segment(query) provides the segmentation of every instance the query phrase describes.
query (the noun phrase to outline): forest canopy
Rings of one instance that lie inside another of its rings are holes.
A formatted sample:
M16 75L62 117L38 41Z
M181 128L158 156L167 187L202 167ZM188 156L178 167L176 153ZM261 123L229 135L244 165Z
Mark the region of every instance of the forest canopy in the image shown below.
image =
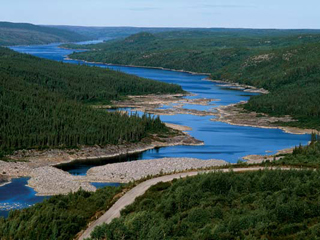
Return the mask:
M0 48L0 79L1 83L0 92L0 156L18 149L58 147L76 147L80 145L94 145L119 144L129 142L136 142L147 136L149 133L166 131L167 129L158 118L147 116L140 117L134 114L130 116L118 112L109 113L104 110L93 109L88 103L92 104L99 103L107 103L111 100L121 99L128 95L156 94L165 93L184 93L180 86L158 82L110 70L93 67L81 66L62 63L41 59L25 54L20 54L5 48Z
M320 185L320 171L303 171L263 170L263 171L240 173L210 173L184 179L176 180L171 183L159 183L151 188L131 205L122 211L121 217L113 220L110 224L96 227L90 238L96 240L109 239L123 239L127 240L134 239L236 239L315 239L319 236L320 204L318 200Z
M119 64L159 67L211 74L212 79L231 81L265 88L270 91L270 94L252 97L246 107L249 110L266 113L273 115L290 115L299 121L289 124L300 127L320 129L320 71L319 67L320 61L320 35L318 31L298 30L233 30L217 31L206 30L200 31L176 31L152 34L142 33L136 34L123 40L115 40L94 45L80 46L90 51L71 54L72 58L81 59L89 61ZM77 48L74 44L66 47Z
M0 46L26 45L33 44L44 44L62 42L69 42L84 41L90 38L86 36L66 29L60 29L53 27L48 27L30 24L23 23L0 22Z

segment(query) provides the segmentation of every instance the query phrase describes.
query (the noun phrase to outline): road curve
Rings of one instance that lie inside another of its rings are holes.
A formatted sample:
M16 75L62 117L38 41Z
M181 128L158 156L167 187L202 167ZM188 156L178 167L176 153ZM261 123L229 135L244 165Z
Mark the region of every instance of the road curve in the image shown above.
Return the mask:
M91 233L94 229L96 227L104 223L108 224L114 219L120 217L120 211L126 207L134 202L136 198L142 195L152 186L158 183L163 182L169 182L175 179L184 178L190 176L195 176L201 173L206 173L216 171L227 172L231 170L227 168L225 169L214 170L206 171L196 171L181 173L154 178L141 183L129 191L118 200L107 212L89 226L84 233L80 236L79 240L83 240L90 237ZM252 167L249 167L247 168L238 168L232 169L234 173L235 172L255 171L267 169L271 170L272 169L280 169L278 168ZM282 170L289 170L292 168L279 168Z

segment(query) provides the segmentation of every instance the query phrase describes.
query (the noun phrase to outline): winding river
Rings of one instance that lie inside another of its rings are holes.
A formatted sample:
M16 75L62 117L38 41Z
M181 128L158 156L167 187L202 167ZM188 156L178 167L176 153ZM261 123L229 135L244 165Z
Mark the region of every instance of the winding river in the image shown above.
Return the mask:
M112 162L133 160L154 159L166 157L189 157L203 159L222 159L233 163L244 156L254 154L273 154L279 150L295 146L299 144L307 144L310 138L310 135L299 135L289 134L277 129L266 129L249 127L235 126L220 122L211 121L212 116L200 116L179 114L172 116L161 116L162 120L169 123L177 124L191 127L193 129L188 133L196 138L205 142L204 146L182 146L168 147L146 151L142 153L113 159L95 161L77 162L61 166L60 168L73 174L78 175L85 175L88 169L93 166L102 165ZM93 65L105 68L109 68L131 74L164 82L177 84L181 85L183 89L194 94L193 98L204 98L219 99L212 102L208 106L194 105L185 105L184 108L202 110L208 110L221 105L227 105L247 100L257 93L251 93L229 89L226 88L217 83L206 80L206 75L195 75L181 72L155 69L132 67L87 63L68 59L67 55L72 53L74 50L60 49L58 44L49 44L51 45L25 46L12 47L13 50L23 53L31 54L38 57L75 64L82 64ZM28 206L43 200L43 197L36 197L34 191L25 186L27 179L13 180L13 182L0 188L0 215L6 215L9 208L1 207L5 204L18 208ZM22 197L26 195L20 193L26 191L29 198ZM106 186L105 184L96 187Z

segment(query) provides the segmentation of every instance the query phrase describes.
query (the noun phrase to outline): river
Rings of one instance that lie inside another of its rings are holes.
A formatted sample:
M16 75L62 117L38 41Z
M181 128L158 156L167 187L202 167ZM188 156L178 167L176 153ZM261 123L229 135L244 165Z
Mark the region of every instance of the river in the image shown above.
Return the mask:
M90 167L107 164L107 162L112 162L133 160L154 159L166 157L189 157L203 159L222 159L232 163L236 162L243 156L254 154L271 154L275 153L279 150L295 146L299 144L306 144L310 139L310 135L299 135L289 134L277 129L267 129L248 127L230 125L225 123L211 121L212 116L205 116L185 115L180 114L172 116L161 116L161 120L170 123L188 126L193 129L188 133L196 138L205 142L204 146L180 146L160 148L129 156L123 156L119 158L104 160L81 162L75 162L71 164L64 165L59 168L76 175L85 175L87 171ZM50 45L27 46L22 46L12 47L13 50L23 53L31 54L38 57L75 64L82 64L93 65L105 68L109 68L131 74L164 82L178 84L185 90L196 95L192 98L210 98L219 100L211 102L209 106L191 105L185 105L184 108L203 110L215 108L221 105L227 105L247 100L257 93L251 93L229 89L220 86L221 84L206 80L207 75L197 75L181 72L146 68L130 67L100 64L86 63L68 59L67 55L71 54L74 50L60 49L58 44L48 44ZM0 198L0 205L10 201L11 205L15 202L8 195L8 198ZM15 200L23 207L25 202L22 198L21 203L18 194ZM22 180L20 184L21 191L25 191L26 186ZM35 197L28 205L44 199ZM5 186L9 190L13 183ZM3 193L1 186L0 195Z

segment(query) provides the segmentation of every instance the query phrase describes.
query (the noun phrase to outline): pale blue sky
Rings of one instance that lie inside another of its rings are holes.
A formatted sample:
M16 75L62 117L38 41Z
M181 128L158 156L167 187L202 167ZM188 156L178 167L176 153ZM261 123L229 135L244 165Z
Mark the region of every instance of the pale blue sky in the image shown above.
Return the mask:
M231 27L254 28L320 28L320 0L202 0L115 0L111 1L107 0L0 0L0 21L27 22L38 24L73 25L92 26L131 26L154 27Z

